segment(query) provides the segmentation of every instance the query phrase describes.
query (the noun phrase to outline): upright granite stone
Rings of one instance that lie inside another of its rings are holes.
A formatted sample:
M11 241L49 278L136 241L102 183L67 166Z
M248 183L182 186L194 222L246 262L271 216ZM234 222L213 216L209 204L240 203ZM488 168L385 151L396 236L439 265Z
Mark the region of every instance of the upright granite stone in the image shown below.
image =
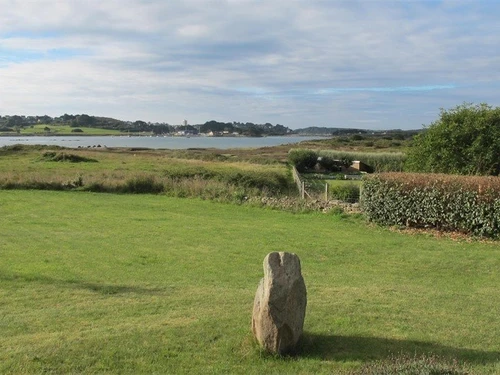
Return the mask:
M266 256L263 263L264 275L260 282L255 296L252 319L252 332L261 346L270 353L283 354L293 351L302 333L307 301L306 288L301 272L300 260L296 254L285 252L273 252Z

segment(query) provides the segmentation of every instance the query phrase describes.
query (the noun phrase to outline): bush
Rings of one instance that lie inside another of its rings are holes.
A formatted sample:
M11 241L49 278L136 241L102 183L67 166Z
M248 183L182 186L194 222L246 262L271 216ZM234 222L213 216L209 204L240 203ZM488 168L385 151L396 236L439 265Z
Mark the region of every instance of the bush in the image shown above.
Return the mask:
M303 149L291 149L288 154L288 158L291 164L294 165L299 172L304 172L308 170L313 169L318 161L318 155L315 151L311 150Z
M464 104L447 111L441 110L440 118L429 126L424 132L415 137L413 144L408 153L407 170L418 172L441 173L450 173L468 175L500 175L500 107L493 108L485 104L476 105Z
M345 183L336 185L329 187L329 196L335 199L351 203L359 201L360 191L359 185L352 183Z
M321 156L318 160L319 165L325 170L327 171L334 172L340 172L342 168L342 166L340 162L336 160L329 156Z
M393 225L423 228L433 228L449 231L458 231L484 237L500 237L500 178L494 177L473 177L430 174L388 173L368 177L364 182L360 199L362 208L369 220L385 225Z

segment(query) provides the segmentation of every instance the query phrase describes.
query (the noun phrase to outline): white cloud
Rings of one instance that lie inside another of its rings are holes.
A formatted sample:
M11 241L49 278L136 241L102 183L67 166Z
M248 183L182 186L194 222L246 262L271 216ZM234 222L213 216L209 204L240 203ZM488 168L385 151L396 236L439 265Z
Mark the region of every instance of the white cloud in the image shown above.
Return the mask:
M119 118L174 122L187 118L193 123L216 119L227 121L277 122L293 127L314 125L331 126L357 126L364 120L366 125L392 128L417 127L432 120L439 108L457 105L464 101L483 102L498 106L500 28L494 16L500 8L496 3L459 1L441 2L333 1L160 1L121 0L25 1L3 0L0 26L0 114L85 113L115 116Z

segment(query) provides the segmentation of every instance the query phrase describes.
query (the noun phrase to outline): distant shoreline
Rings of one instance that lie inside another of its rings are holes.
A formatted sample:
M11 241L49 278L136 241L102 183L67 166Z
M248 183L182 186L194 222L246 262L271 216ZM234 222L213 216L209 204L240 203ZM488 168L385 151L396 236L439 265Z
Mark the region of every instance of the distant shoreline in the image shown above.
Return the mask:
M137 137L160 138L231 138L256 138L279 137L316 137L327 138L332 137L332 135L326 134L297 134L275 135L249 136L247 135L228 135L212 136L199 134L191 135L161 135L139 134L105 134L65 133L41 134L9 134L1 133L0 137Z
M300 136L296 135L284 136L267 136L259 137L241 136L237 137L223 136L218 137L204 136L170 136L160 137L141 135L128 136L126 135L104 135L100 136L92 135L57 135L52 135L32 136L24 135L4 136L0 137L0 147L20 144L23 145L44 145L65 147L72 148L89 148L101 146L109 148L120 147L136 147L155 149L173 149L206 148L228 149L235 148L250 148L273 147L281 145L298 143L305 141L325 139L327 137L315 136Z

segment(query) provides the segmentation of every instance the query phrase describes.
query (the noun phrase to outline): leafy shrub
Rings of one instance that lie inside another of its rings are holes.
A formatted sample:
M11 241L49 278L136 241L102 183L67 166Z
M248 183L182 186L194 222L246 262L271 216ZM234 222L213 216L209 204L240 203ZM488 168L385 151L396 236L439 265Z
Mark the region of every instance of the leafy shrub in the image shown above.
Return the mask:
M315 151L311 150L303 149L291 149L288 154L288 158L291 164L294 165L299 172L304 172L309 169L313 169L318 161L318 155Z
M337 185L331 186L329 189L329 196L335 199L347 202L355 202L359 201L360 189L358 184L350 183L344 183Z
M388 173L368 177L364 182L360 200L363 210L368 218L373 221L385 225L393 225L426 228L434 228L450 231L458 231L484 237L500 237L500 177L473 177L430 174Z
M411 171L441 173L451 173L467 175L500 175L500 107L493 108L485 104L474 105L466 103L449 110L442 109L438 120L429 125L425 131L415 137L408 154L407 169Z
M342 164L338 161L329 156L321 156L318 160L319 165L325 170L328 171L333 172L337 172L341 171L342 167Z
M351 136L351 140L356 141L360 141L364 139L364 137L363 136L359 134L356 134Z

